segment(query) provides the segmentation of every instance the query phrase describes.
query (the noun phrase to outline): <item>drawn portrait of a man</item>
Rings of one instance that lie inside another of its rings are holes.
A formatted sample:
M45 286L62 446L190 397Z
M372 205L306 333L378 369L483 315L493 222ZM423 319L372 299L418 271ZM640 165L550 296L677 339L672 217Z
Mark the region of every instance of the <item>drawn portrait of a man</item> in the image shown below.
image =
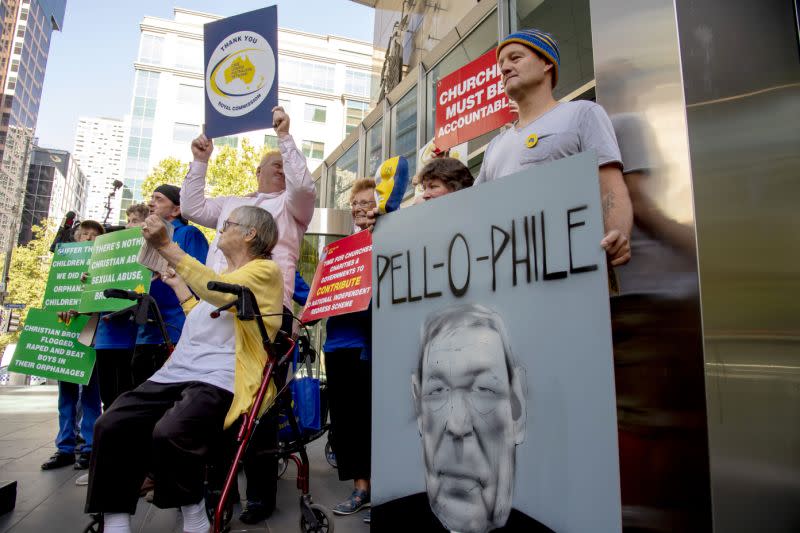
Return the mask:
M512 508L517 446L525 440L527 407L525 369L515 360L503 320L497 313L481 305L469 304L451 306L430 314L422 327L418 365L411 379L411 391L423 453L426 493L416 494L387 503L376 509L376 522L394 527L405 525L427 531L456 531L462 533L483 533L491 531L551 531L546 526Z

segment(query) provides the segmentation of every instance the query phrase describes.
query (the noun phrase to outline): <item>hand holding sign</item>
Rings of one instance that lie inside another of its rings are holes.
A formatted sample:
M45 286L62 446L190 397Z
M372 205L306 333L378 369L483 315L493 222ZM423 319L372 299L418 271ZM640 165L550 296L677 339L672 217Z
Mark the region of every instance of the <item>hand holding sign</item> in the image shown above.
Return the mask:
M273 113L273 127L276 133L279 137L283 137L289 134L289 130L290 120L288 115L282 106L277 106L272 109Z
M214 147L213 145L213 141L207 138L204 133L194 139L191 145L191 149L194 160L199 162L208 163Z
M171 242L164 221L158 215L151 215L147 217L142 228L142 234L146 242L151 246L158 249L168 245Z

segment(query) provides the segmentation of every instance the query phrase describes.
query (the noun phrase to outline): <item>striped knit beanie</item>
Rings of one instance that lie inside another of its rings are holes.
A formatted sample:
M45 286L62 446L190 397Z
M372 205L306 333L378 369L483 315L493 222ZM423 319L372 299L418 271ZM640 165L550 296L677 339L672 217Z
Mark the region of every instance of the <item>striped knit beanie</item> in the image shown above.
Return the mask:
M558 79L558 71L560 64L560 55L557 41L548 33L535 29L523 29L509 35L504 39L499 42L496 51L498 58L501 49L505 46L511 43L519 43L531 49L540 54L554 65L553 72L553 87L556 86Z

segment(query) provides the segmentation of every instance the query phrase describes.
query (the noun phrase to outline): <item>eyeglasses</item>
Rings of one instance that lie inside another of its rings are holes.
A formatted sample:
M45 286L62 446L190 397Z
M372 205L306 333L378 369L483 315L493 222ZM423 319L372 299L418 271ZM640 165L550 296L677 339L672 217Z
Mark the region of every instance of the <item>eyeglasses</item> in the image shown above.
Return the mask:
M234 221L226 220L225 220L222 227L222 232L224 232L228 230L231 225L240 226L238 227L243 227L244 225Z
M376 201L372 200L370 201L364 201L352 202L351 204L351 208L355 209L356 208L366 209L377 206Z

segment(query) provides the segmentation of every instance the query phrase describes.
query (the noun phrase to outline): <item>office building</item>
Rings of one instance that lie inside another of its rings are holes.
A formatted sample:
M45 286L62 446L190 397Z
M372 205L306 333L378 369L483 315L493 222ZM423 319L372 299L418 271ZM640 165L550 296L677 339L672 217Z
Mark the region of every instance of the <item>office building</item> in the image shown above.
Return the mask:
M152 168L162 159L172 156L184 161L191 161L190 141L200 133L204 117L203 45L203 24L219 19L216 15L175 8L173 20L146 16L140 25L141 31L139 53L135 66L135 78L129 131L126 135L122 211L133 202L141 201L141 184ZM369 43L331 35L316 35L282 28L278 30L279 68L279 100L292 118L291 133L309 161L312 171L366 115L370 108L373 64L373 49ZM238 146L245 137L252 145L277 147L277 138L271 129L217 139L216 146Z
M3 0L1 9L2 37L0 41L0 90L2 94L0 101L0 251L13 247L25 190L25 181L32 148L52 32L62 29L67 0Z
M33 236L32 227L41 223L46 217L61 223L67 213L73 210L80 218L84 218L87 195L87 180L76 160L68 151L34 147L29 168L19 235L19 244L23 245L30 241Z
M84 217L102 222L114 223L120 218L119 209L122 193L114 188L114 181L122 181L122 167L124 135L124 122L120 119L97 117L79 117L76 130L73 156L86 177L88 192Z

